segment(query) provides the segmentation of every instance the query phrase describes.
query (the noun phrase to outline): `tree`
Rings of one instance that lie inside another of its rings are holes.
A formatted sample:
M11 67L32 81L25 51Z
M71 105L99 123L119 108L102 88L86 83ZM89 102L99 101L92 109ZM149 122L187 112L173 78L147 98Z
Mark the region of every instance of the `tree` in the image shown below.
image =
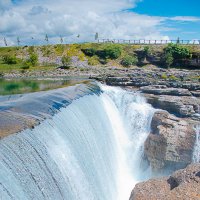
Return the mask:
M61 45L63 43L63 39L61 35L60 37L60 39Z
M48 35L46 34L45 36L45 40L48 44L49 38L48 40Z
M20 44L20 40L18 36L17 39L18 47Z
M178 36L177 40L177 44L180 44L180 38Z
M9 46L7 44L7 41L5 37L4 38L4 42L5 46Z
M95 40L98 40L98 36L99 37L97 32L95 35Z

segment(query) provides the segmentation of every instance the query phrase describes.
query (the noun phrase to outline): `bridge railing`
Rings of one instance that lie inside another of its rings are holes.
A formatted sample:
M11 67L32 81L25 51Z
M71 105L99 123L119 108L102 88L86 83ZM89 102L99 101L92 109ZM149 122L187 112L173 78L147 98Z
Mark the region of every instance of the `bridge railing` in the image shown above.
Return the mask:
M190 45L200 45L200 40L147 40L143 39L137 40L132 40L116 39L98 39L98 43L108 43L123 44L127 44L144 45L149 45L147 44L152 45L150 44L155 45L162 45L171 43L175 44Z

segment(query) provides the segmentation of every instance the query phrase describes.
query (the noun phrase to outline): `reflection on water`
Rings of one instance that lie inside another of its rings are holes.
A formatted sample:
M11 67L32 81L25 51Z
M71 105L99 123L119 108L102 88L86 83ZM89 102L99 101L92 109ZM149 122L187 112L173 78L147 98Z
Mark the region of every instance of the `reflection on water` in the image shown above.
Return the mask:
M51 79L47 80L38 80L22 79L10 80L0 79L0 95L4 95L19 94L35 92L39 91L43 91L60 88L69 86L85 82L86 80L75 79L71 80L73 79L54 80Z

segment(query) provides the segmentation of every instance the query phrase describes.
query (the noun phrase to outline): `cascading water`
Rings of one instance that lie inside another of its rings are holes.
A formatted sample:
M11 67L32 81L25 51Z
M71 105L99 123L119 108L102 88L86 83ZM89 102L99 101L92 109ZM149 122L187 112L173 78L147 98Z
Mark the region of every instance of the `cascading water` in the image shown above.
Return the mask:
M195 128L196 134L196 140L194 148L193 157L193 162L196 163L200 163L200 126L196 126Z
M73 101L69 106L61 109L59 113L46 120L32 130L26 130L18 134L12 135L1 140L0 145L0 199L49 199L84 200L124 200L129 198L132 188L136 182L143 179L145 175L141 171L140 165L143 152L143 143L148 135L151 119L154 111L152 107L146 103L142 97L138 94L134 94L118 88L105 86L101 86L103 92L99 95L88 95Z

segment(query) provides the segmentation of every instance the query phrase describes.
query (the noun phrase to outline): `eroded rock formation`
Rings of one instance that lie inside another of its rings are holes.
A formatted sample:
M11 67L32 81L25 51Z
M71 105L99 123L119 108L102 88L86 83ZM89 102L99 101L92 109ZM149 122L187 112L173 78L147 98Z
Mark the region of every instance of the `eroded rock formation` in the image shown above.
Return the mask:
M200 164L194 164L190 165L185 169L177 171L170 176L168 177L160 178L156 179L152 179L148 181L137 184L133 190L131 195L130 200L162 200L160 199L167 200L196 200L200 199Z
M192 162L192 157L193 149L195 141L195 131L192 127L193 121L184 119L178 118L170 114L166 111L157 111L154 115L151 125L151 132L148 137L145 143L145 154L153 170L157 171L168 170L174 170L186 167L186 166Z

